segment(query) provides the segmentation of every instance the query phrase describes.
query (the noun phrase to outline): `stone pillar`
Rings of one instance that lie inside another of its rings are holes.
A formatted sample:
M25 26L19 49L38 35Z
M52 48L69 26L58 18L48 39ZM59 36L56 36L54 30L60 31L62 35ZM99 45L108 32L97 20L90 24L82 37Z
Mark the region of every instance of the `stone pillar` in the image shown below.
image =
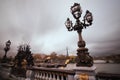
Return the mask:
M94 66L90 67L74 67L74 69L73 69L75 72L74 80L96 80L95 75L96 75L95 71L96 67Z
M95 75L96 77L96 71L95 73L96 67L94 65L90 67L84 67L86 66L82 67L84 66L79 66L79 67L75 65L77 64L67 64L67 67L66 65L65 70L74 70L75 72L74 79L71 80L75 80L96 80ZM81 78L83 79L80 79ZM84 78L85 78L86 79L84 79ZM68 78L68 80L69 80L69 79Z

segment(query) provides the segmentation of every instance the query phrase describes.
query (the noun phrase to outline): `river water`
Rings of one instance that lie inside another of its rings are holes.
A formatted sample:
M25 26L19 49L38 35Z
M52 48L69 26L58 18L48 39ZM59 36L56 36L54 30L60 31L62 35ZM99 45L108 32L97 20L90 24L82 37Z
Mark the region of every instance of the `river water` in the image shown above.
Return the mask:
M109 73L120 74L120 64L110 63L97 63L93 64L96 66L96 72L102 72Z
M116 74L120 74L120 64L110 63L94 63L94 65L96 68L95 72L99 72L108 73ZM74 69L72 68L76 65L74 64L68 64L67 67L64 68L70 70L72 69Z

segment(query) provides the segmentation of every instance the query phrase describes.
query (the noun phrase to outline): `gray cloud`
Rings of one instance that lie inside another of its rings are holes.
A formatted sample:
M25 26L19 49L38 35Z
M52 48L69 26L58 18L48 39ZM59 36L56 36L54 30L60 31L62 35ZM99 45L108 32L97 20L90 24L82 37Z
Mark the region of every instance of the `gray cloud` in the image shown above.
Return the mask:
M91 43L90 44L94 44L90 46L92 47L90 49L92 50L90 50L92 55L103 55L116 54L120 54L120 49L119 51L120 47L120 40L119 36L113 35L109 36L108 38L99 40L98 41L94 41ZM113 38L110 38L111 37ZM88 43L88 44L89 44L89 43Z
M71 20L75 21L72 16L69 9L73 4L75 2L81 3L82 8L83 12L82 17L85 13L86 9L88 9L93 13L94 19L93 25L85 30L83 30L83 37L86 42L90 52L94 54L100 54L108 52L109 53L119 53L120 51L118 50L120 46L120 40L119 36L120 32L119 33L120 27L119 29L120 22L119 24L120 19L119 15L120 13L119 4L119 0L114 1L112 0L102 0L84 1L74 0L68 1L70 0L62 1L64 0L58 1L54 0L50 1L46 0L22 0L18 1L14 0L6 1L8 0L0 1L0 40L1 44L4 44L4 42L10 39L12 42L12 47L11 52L15 52L17 50L17 46L22 43L30 43L33 52L37 52L48 53L55 51L60 53L65 52L65 48L68 46L69 47L69 51L73 53L76 53L78 37L76 32L71 32L69 33L65 27L64 23L67 17L71 17Z

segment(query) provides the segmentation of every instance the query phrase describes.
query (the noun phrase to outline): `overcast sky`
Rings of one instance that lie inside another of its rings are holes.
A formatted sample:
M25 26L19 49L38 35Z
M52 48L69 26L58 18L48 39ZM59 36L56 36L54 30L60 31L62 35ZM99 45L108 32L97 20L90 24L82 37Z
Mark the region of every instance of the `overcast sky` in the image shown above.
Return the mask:
M93 14L94 19L93 24L93 25L82 31L83 38L86 42L87 46L85 47L89 48L90 55L99 54L120 53L120 24L120 8L119 3L120 5L120 0L0 0L0 49L1 55L4 54L3 48L5 47L5 42L10 39L12 43L10 52L15 52L17 51L17 47L21 44L26 43L30 44L32 53L44 53L48 54L54 51L58 53L58 54L65 53L66 53L66 47L68 47L69 51L69 53L74 54L76 53L78 39L78 35L76 31L68 32L64 24L68 16L75 24L75 20L70 12L70 8L74 3L75 2L80 3L83 13L82 12L82 17L80 19L82 20L86 10L90 10Z

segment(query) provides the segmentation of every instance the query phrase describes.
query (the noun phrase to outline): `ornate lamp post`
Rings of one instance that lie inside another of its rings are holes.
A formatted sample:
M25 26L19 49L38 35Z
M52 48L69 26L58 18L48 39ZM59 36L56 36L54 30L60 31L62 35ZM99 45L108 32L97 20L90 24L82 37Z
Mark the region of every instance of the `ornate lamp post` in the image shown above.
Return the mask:
M74 30L75 32L76 30L79 36L78 46L79 48L78 47L77 52L76 63L77 63L76 66L82 66L89 67L93 66L93 58L89 55L88 48L85 48L86 44L84 40L83 39L81 33L82 35L82 29L87 27L91 25L92 25L93 17L91 12L87 10L85 15L82 21L80 21L80 19L82 12L80 4L76 3L75 2L73 6L71 6L70 10L71 8L71 12L73 16L76 20L74 27L72 22L68 17L67 20L65 23L65 25L68 30L69 31L73 31Z
M5 53L5 56L4 54L3 59L6 59L7 58L6 54L7 56L7 53L10 49L11 41L9 39L6 43L6 45L4 49Z

